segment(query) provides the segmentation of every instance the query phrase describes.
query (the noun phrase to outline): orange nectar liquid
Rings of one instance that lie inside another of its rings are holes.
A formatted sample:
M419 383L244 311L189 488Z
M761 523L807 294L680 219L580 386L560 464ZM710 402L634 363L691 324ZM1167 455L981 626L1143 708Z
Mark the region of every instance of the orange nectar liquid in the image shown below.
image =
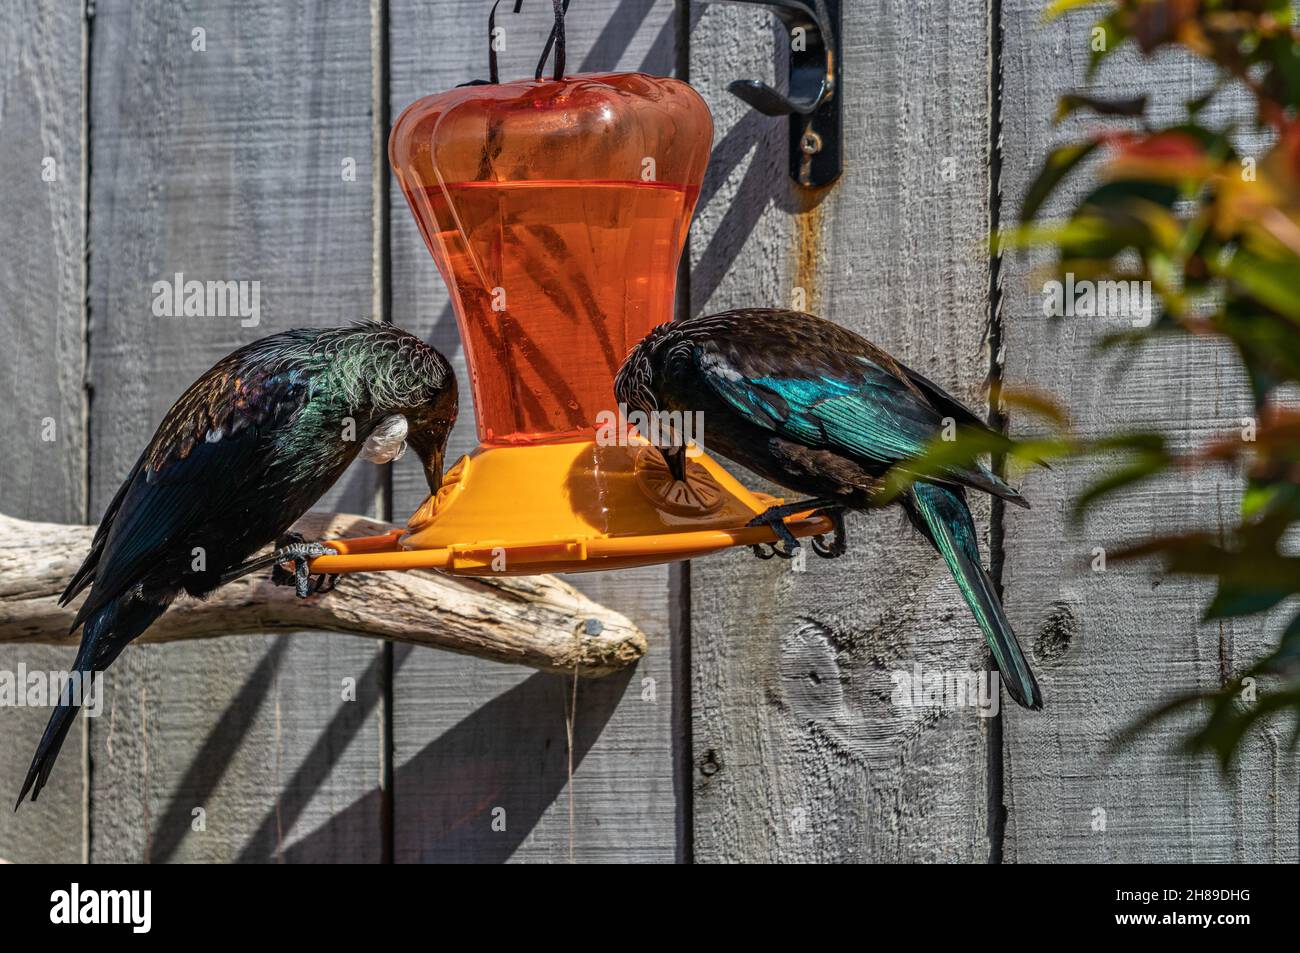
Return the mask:
M591 437L598 413L616 409L612 380L630 349L655 326L672 319L678 262L698 189L654 182L544 181L466 182L406 194L421 222L438 222L438 234L423 234L452 296L471 371L479 438L484 445L520 444Z

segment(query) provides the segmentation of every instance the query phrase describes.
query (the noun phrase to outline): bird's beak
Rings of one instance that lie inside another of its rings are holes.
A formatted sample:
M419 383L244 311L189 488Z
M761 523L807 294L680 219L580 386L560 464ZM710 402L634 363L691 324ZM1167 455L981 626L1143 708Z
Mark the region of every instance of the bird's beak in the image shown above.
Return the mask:
M426 431L413 431L408 438L408 443L415 451L421 462L430 493L436 494L440 487L442 481L444 458L446 448L445 435L441 441L437 436Z
M686 449L684 445L674 447L662 448L660 452L671 475L677 481L685 481L686 475Z
M439 450L429 455L423 462L425 475L431 494L437 494L442 481L444 457L443 451Z

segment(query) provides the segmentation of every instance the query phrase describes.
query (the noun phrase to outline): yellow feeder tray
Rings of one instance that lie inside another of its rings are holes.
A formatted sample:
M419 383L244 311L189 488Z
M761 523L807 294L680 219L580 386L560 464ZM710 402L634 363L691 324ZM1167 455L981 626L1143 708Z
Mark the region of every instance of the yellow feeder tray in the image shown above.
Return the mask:
M389 570L436 569L458 575L482 576L594 571L684 560L736 546L776 542L776 534L767 526L745 525L782 499L747 490L721 466L701 452L689 459L685 481L673 480L657 450L647 445L603 446L592 440L545 444L480 447L449 469L437 494L430 496L410 519L407 532L328 542L339 554L314 558L310 571L327 574ZM798 513L785 523L797 538L832 532L829 518Z

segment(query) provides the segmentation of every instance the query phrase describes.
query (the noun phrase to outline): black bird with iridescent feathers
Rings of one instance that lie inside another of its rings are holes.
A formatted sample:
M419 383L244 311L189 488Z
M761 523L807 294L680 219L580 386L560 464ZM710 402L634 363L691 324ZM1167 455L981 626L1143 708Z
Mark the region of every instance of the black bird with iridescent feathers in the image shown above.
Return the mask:
M753 522L771 526L782 541L775 554L789 557L799 545L782 520L810 508L828 515L837 527L834 543L813 542L820 555L834 556L844 552L843 511L869 508L880 479L896 464L921 454L950 419L958 426L987 431L984 422L944 390L851 331L805 313L749 308L661 324L631 351L616 380L616 397L632 411L702 412L706 446L778 484L810 498L771 509ZM977 488L1020 506L1029 506L1019 493L981 464L950 467L934 477L914 483L900 501L912 523L942 555L985 636L1009 694L1022 706L1041 709L1042 694L1006 617L991 579L981 565L977 535L965 497L965 488ZM686 473L683 447L662 448L670 471L680 480Z
M446 439L457 414L457 382L445 358L415 336L386 324L360 322L341 328L293 330L266 337L234 351L199 378L173 405L105 512L86 559L60 598L63 605L90 587L72 627L84 626L73 669L84 676L107 669L126 645L149 627L181 592L200 598L254 566L271 565L270 559L247 562L259 549L277 540L335 483L365 446L376 461L396 458L403 436L421 460L431 491L440 483ZM51 716L17 800L38 797L79 708L65 695ZM277 552L277 562L289 558L297 565L300 594L304 594L307 558L325 551L317 544L295 543ZM396 446L376 445L375 438L395 436Z

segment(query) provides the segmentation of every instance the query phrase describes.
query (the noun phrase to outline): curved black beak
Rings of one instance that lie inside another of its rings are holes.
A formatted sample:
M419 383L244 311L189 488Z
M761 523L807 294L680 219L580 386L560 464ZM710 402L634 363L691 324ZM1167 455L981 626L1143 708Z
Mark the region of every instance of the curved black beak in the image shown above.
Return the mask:
M427 483L431 493L437 493L441 485L443 473L443 453L439 451L432 455L430 459L423 461L423 467Z
M441 486L447 435L447 430L442 430L437 434L419 431L413 432L408 436L408 444L417 454L421 462L430 493L436 493Z

